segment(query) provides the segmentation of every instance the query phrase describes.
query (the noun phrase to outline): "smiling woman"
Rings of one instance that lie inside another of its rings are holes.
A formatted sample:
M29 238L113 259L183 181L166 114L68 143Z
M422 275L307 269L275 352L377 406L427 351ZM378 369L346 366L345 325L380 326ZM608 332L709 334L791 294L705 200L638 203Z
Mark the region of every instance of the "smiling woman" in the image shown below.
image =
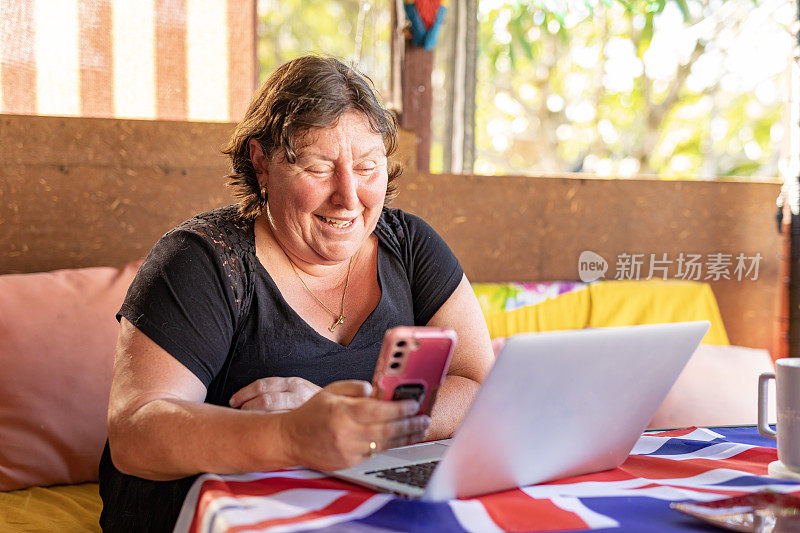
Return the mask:
M265 218L268 229L296 265L339 263L351 258L375 227L384 205L388 180L387 171L387 159L381 136L373 131L365 117L358 112L348 112L338 119L335 126L317 131L306 136L308 144L300 149L294 165L283 154L267 160L258 142L252 138L250 142L251 157L259 177L259 183L269 198Z
M281 151L290 165L296 164L297 149L308 144L307 136L314 128L327 129L334 127L339 117L349 111L360 113L368 123L373 134L379 134L383 142L386 157L391 156L397 150L397 135L394 117L378 101L368 80L336 59L313 56L304 56L285 64L274 71L255 94L245 117L237 127L228 145L223 151L231 157L233 171L227 178L241 200L240 211L244 216L251 217L260 214L267 199L256 173L255 162L251 157L254 141L268 159ZM388 171L385 204L390 203L397 194L396 181L401 172L400 166L392 166Z
M100 490L104 505L101 524L106 531L170 531L194 476L200 472L233 473L270 470L298 464L320 470L334 470L354 465L377 451L421 440L448 437L459 424L492 361L491 345L480 308L456 258L438 235L420 218L386 206L395 193L399 171L387 162L397 143L394 119L379 103L366 78L334 58L302 57L279 68L260 88L226 149L234 168L229 178L240 199L240 204L197 215L166 234L153 248L138 273L118 314L121 325L108 412L108 440L100 465ZM398 325L426 325L453 328L460 338L431 417L416 415L418 407L413 400L390 402L371 398L371 379L385 330Z
M268 161L255 138L249 141L251 157L262 188L269 197L265 210L256 220L257 253L261 252L262 262L281 263L284 255L305 290L297 294L291 277L284 283L276 281L284 296L311 324L323 324L330 321L332 314L335 321L328 329L338 343L348 337L347 332L355 320L345 323L344 309L346 292L349 287L352 295L373 304L364 308L362 314L371 311L380 296L379 288L360 276L362 269L369 266L373 245L368 242L382 212L387 186L387 160L381 136L374 132L363 115L356 112L348 112L337 119L335 126L306 134L306 144L299 149L295 164L290 164L284 154L276 154ZM339 313L334 313L323 301L337 301L337 292L342 294ZM350 275L355 261L359 275L350 287ZM358 261L360 251L365 245L364 254ZM334 329L341 324L345 326L335 333Z

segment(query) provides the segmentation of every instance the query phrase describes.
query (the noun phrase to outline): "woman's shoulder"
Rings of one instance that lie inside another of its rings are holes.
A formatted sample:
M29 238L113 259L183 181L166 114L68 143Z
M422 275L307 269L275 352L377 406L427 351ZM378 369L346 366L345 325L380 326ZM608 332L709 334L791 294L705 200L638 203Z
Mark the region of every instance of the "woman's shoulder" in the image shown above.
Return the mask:
M248 257L255 253L253 222L245 219L240 216L236 205L230 205L192 216L167 232L156 246L170 249L176 246L204 249L206 252L221 258L236 256Z
M253 222L240 217L236 204L198 214L183 222L165 234L151 250L140 270L146 272L151 277L160 275L164 272L199 279L206 275L216 279L226 280L238 305L245 300L252 286L252 274L255 268L256 257L253 230Z
M209 240L222 246L248 247L253 245L253 221L243 218L239 213L236 204L223 207L195 215L169 231L167 235L179 232L189 232Z
M421 217L404 211L398 208L388 207L384 207L375 231L381 241L386 242L402 244L410 240L414 240L420 236L428 234L434 231L429 224L424 221Z
M253 222L240 216L236 205L230 205L195 215L178 225L164 235L151 252L159 251L158 255L171 255L178 254L184 257L186 261L192 261L191 257L204 257L216 264L230 276L237 272L242 276L246 276L254 269L255 249Z
M378 239L379 243L386 247L396 255L402 257L403 244L405 240L405 233L403 221L405 213L397 208L384 207L380 217L376 225L374 232Z

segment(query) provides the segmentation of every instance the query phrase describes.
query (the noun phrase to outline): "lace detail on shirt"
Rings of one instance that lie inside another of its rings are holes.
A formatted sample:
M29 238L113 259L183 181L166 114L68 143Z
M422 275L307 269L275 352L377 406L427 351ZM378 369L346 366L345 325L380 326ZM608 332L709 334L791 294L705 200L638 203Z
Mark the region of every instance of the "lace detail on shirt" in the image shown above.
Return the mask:
M179 230L190 231L205 238L213 247L217 254L222 272L227 278L239 315L252 293L253 285L252 280L256 259L253 220L249 221L239 217L236 205L232 205L197 215L178 226L173 231Z

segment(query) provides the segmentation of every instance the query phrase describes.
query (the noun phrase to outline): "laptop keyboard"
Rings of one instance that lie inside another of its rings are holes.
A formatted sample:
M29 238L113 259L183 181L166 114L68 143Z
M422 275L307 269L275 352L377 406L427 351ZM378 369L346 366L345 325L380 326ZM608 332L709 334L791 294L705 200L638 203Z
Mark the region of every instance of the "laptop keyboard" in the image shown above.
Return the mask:
M429 462L409 465L400 467L377 470L366 472L365 474L370 475L421 488L426 486L433 472L439 461L438 460Z

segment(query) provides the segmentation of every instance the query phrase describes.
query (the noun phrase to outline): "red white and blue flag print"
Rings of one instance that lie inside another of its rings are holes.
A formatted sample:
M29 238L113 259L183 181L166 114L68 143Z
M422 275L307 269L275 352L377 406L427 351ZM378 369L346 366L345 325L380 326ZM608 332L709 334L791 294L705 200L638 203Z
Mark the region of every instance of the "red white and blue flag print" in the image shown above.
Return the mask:
M671 501L707 501L764 490L800 495L800 483L765 477L768 463L777 460L774 442L760 436L751 428L711 429L694 428L646 434L639 439L630 457L617 469L559 480L469 499L435 503L412 501L358 487L307 469L295 469L238 476L204 475L198 478L189 493L176 526L178 532L209 533L323 531L364 533L397 531L432 532L574 531L604 529L621 532L656 532L693 530L700 522L668 508Z

